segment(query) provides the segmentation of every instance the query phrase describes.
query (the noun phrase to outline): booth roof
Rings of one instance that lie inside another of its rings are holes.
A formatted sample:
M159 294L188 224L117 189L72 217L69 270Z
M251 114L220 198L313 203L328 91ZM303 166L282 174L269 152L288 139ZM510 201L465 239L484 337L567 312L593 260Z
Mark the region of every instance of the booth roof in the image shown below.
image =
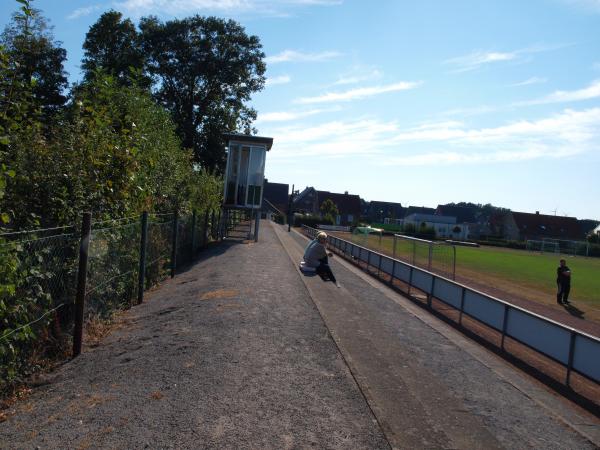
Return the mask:
M250 135L235 133L222 133L227 142L232 141L237 141L242 143L257 144L262 144L266 145L268 151L271 149L273 142L273 138L269 137L265 137Z

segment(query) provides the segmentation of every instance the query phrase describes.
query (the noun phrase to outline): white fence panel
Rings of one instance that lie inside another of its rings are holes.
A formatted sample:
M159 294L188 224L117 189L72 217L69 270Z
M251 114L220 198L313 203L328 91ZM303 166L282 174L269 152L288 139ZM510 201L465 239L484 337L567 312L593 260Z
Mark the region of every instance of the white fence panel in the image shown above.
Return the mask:
M465 292L464 307L464 312L481 321L501 331L504 312L504 306L503 304L485 296L475 292L468 290Z
M381 262L381 271L386 274L391 275L392 275L393 267L393 259L383 256Z
M429 273L422 271L418 269L413 269L412 285L423 291L428 294L432 293L431 292L432 283L433 275Z
M507 319L506 334L555 359L566 365L569 359L570 332L566 329L560 327L519 310L510 308L507 315Z
M409 282L410 278L410 266L404 263L400 262L396 262L396 265L394 269L394 277L398 279L407 283Z
M585 336L577 335L575 343L575 349L573 361L573 368L583 374L600 383L600 342L591 339Z
M440 300L460 310L461 303L462 291L462 287L457 285L453 283L440 278L437 278L435 283L433 295Z

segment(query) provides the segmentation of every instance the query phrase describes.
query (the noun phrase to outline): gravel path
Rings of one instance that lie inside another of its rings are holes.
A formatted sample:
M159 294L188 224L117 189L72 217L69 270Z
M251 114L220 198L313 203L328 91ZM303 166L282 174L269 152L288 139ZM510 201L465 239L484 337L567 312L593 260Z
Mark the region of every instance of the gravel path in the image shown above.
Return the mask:
M599 436L600 422L597 418L581 413L566 400L557 398L548 392L542 392L538 384L481 348L467 351L466 346L477 347L448 327L417 316L409 301L388 289L378 289L377 281L367 282L367 276L336 257L332 261L332 268L342 287L337 289L332 283L324 283L317 277L303 277L306 286L382 426L392 446L399 448L499 448L589 449L598 448L572 426L584 430L590 435ZM274 225L277 233L292 260L300 260L307 239L297 233L288 233Z
M9 412L9 419L0 425L0 447L4 449L65 448L304 448L390 448L380 427L348 369L292 263L270 226L263 225L259 244L225 244L210 251L203 260L147 296L146 303L134 308L122 317L120 326L97 348L91 349L50 376L45 385L36 388L32 396Z

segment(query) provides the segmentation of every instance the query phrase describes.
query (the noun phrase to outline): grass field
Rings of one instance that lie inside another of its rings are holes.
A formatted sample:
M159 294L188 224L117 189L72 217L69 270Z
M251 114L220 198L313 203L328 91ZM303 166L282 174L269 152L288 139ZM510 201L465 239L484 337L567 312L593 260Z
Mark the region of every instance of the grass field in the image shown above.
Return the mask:
M539 253L493 247L466 247L456 246L456 280L509 301L512 296L556 306L556 269L559 264L560 255ZM600 321L600 258L573 257L566 254L567 264L572 272L572 283L570 300L574 301L589 319ZM410 243L398 243L395 256L410 263L426 268L428 247L417 247L415 252ZM389 255L393 254L393 237L383 236L370 235L367 239L346 234L342 238L353 240L357 243ZM451 253L446 249L444 254L434 257L433 271L447 274L450 270Z

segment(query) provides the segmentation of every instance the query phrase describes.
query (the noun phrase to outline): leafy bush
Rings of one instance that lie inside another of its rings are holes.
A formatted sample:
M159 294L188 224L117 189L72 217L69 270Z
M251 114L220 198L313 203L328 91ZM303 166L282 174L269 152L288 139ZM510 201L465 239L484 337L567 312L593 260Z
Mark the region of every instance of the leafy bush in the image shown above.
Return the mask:
M325 225L332 225L335 223L329 218L322 218L318 216L314 215L294 215L294 226L297 227L304 225L311 227L316 228L316 226L320 224Z

